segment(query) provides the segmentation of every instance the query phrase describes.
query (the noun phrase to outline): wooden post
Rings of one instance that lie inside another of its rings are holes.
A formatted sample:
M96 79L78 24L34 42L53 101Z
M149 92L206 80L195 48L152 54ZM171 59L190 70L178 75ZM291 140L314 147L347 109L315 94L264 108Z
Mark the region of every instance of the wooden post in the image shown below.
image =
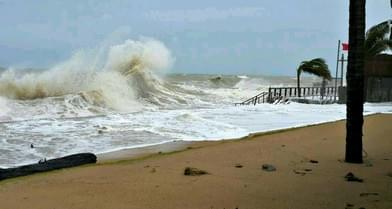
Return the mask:
M339 63L340 49L341 42L342 41L338 40L338 44L337 57L336 71L335 74L335 88L337 88L338 71L339 67ZM336 102L337 95L335 92L334 99Z
M341 63L341 82L340 86L343 86L343 82L344 70L344 60L345 62L344 58L344 54L342 52Z
M267 99L270 104L272 99L271 96L272 91L271 93L271 87L269 87L268 92L268 98Z

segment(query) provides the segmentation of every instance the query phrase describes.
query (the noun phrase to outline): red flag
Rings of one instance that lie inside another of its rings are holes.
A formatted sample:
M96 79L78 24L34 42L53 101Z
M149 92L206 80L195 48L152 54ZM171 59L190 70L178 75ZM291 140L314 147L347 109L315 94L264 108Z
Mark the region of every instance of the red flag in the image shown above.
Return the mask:
M349 49L349 44L347 43L342 43L342 48L344 51L348 51Z

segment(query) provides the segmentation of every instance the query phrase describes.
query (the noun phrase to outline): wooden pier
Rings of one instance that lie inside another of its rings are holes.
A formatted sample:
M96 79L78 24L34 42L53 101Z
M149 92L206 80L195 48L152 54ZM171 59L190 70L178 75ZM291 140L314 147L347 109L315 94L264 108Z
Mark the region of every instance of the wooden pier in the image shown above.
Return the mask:
M239 103L235 103L235 105L254 105L264 103L281 103L286 102L291 99L301 100L302 99L314 100L325 101L336 101L336 96L337 88L333 87L301 87L300 89L301 93L301 97L298 97L298 87L269 87L267 91L259 94L251 98Z

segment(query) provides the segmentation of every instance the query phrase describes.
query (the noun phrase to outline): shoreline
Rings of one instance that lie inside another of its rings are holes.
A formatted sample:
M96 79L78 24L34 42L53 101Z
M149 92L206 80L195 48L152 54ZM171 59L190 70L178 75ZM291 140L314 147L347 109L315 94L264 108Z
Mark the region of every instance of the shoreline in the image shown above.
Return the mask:
M140 147L136 147L120 148L117 150L109 151L100 153L96 153L97 159L97 164L104 163L110 163L118 161L129 160L133 160L150 156L154 155L165 154L169 154L173 152L179 152L187 150L187 149L200 148L212 145L219 144L227 142L234 142L242 140L248 140L256 137L278 133L299 129L328 124L347 120L345 119L339 119L337 120L325 121L311 124L294 126L292 127L281 128L264 131L251 132L244 136L232 138L218 139L208 140L182 140L168 141L160 143L149 145L140 145ZM392 113L370 113L368 114L364 114L364 118L373 116L382 115L392 115Z
M151 141L148 137L135 138L139 142L132 142L132 135L124 134L124 141L116 142L119 137L115 133L110 131L101 135L97 136L93 134L86 140L82 139L80 143L77 137L73 143L74 138L68 137L75 134L67 134L64 137L64 144L60 141L52 140L58 137L58 133L51 131L48 136L42 139L36 134L32 134L32 140L24 145L20 145L19 150L15 150L7 140L3 143L5 147L11 147L6 149L11 151L9 155L3 154L1 168L10 168L38 162L42 158L52 159L77 153L90 152L99 155L107 153L143 147L148 147L151 145L170 143L174 141L209 141L235 139L245 137L250 134L280 130L284 130L295 127L305 127L311 125L337 121L344 119L342 107L337 106L339 114L335 114L328 106L325 114L312 111L320 116L315 115L313 119L308 116L304 117L299 114L298 119L292 118L287 121L275 116L285 112L273 114L274 116L270 122L261 120L252 126L252 123L248 125L240 120L242 117L235 113L232 120L227 124L231 126L233 124L237 129L225 130L227 129L220 130L213 126L213 132L203 132L206 127L202 126L201 130L189 127L190 130L186 130L187 126L182 124L181 128L187 132L195 131L197 137L192 137L193 134L178 137L174 136L162 137L155 138ZM383 107L387 104L382 104L380 108L375 105L368 105L369 110L364 115L390 112L390 103L387 107ZM251 118L259 118L269 114L262 113L264 111L256 111L256 115L250 117L249 111L245 109L245 113ZM35 151L30 149L30 143L43 147ZM84 135L88 135L98 130L93 129L88 132L83 132ZM76 133L79 131L72 129L77 126L71 126L73 127L69 133ZM75 144L77 146L71 146L67 148L67 143ZM17 130L17 125L14 126L10 131ZM300 104L296 104L299 109L304 108ZM111 137L110 140L103 141L105 137ZM14 135L10 135L11 139L15 138L18 134ZM29 156L30 151L34 157ZM33 125L30 121L27 125ZM110 142L113 138L114 143ZM234 122L239 120L238 124Z
M94 153L97 157L97 163L107 163L124 160L141 158L156 154L161 154L173 152L184 151L190 148L207 146L211 144L218 144L222 142L235 141L247 139L254 137L277 133L287 131L304 128L326 124L333 123L346 120L344 119L336 119L332 120L319 122L308 124L303 124L290 127L286 127L261 131L251 132L246 135L238 137L217 139L186 140L180 140L166 141L160 142L153 144L145 144L121 148L114 149L106 151ZM368 113L364 113L364 118L372 116L381 115L392 115L392 113L386 112L372 112ZM15 166L7 167L0 167L0 168L4 169L16 167L33 164L31 163L26 163L16 164ZM70 153L67 155L77 154L79 153ZM54 158L47 158L50 159L56 159Z
M392 207L392 151L391 130L392 114L377 114L365 117L363 141L366 155L364 164L351 164L343 162L345 145L345 120L303 127L253 134L237 139L207 142L178 142L162 146L156 146L112 153L108 156L101 156L101 161L97 164L65 169L7 180L0 182L0 201L4 208L23 209L27 208L48 209L66 209L70 208L81 209L127 208L192 209L207 208L276 209L284 208L319 209L342 208L373 208L388 209ZM184 168L192 167L206 171L208 175L196 176L184 176ZM364 181L362 182L347 182L344 177L350 172ZM269 172L262 169L265 164L274 166L276 170Z

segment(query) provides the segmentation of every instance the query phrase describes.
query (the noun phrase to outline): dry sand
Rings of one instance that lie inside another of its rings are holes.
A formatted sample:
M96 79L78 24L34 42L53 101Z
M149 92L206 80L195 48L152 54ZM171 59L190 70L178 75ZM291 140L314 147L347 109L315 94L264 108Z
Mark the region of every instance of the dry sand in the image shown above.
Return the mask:
M374 115L366 118L364 133L364 147L366 151L365 163L360 165L343 163L345 140L345 122L343 121L251 137L243 140L207 143L192 143L192 148L185 151L166 154L154 154L133 159L63 170L0 182L0 209L7 209L52 209L65 208L95 209L106 208L111 209L134 208L185 209L190 208L203 209L263 209L278 209L354 208L379 208L392 209L392 115ZM183 176L184 169L187 165L208 171L211 174L200 176ZM357 176L364 179L363 183L345 181L344 176L351 171ZM264 163L272 164L278 169L274 172L267 172L260 169ZM315 159L319 163L309 163ZM243 168L236 168L239 163Z

